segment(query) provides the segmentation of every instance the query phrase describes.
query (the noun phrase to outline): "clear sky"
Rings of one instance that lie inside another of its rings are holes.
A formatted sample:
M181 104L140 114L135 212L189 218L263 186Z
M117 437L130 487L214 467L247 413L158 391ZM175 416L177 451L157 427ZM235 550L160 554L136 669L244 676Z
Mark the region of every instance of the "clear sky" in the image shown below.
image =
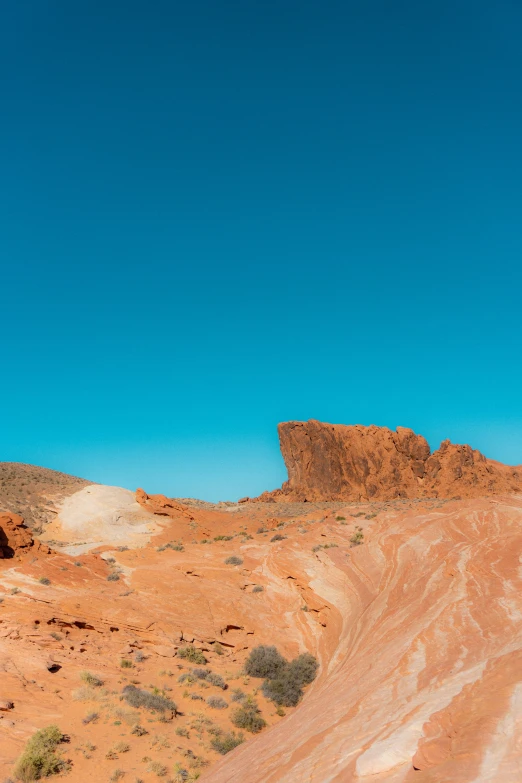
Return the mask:
M0 10L1 121L0 222L1 309L0 459L40 464L110 484L215 500L250 495L278 486L285 477L275 429L279 420L315 418L329 422L411 426L436 448L444 437L479 448L492 458L522 464L522 48L522 6L518 0L338 0L226 0L179 2L175 0L16 0Z

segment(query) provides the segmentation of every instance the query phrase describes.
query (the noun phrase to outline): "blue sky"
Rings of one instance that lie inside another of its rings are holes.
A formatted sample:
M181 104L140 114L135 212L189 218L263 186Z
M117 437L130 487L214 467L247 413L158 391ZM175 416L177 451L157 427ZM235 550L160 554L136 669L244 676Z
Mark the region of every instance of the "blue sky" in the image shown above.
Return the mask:
M521 340L522 238L522 7L519 2L309 1L175 2L19 0L2 8L0 31L2 87L0 222L1 320L0 459L36 463L106 483L213 500L252 495L280 484L285 477L275 426L282 420L315 418L329 422L412 426L436 448L444 437L470 443L494 459L522 464Z

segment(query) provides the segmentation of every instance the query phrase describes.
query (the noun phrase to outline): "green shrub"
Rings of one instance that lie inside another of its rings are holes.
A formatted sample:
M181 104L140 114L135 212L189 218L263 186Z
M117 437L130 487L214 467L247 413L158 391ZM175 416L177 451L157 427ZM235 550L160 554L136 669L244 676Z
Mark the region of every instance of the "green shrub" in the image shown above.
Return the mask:
M245 673L250 676L266 678L261 689L265 697L282 706L295 706L301 699L303 686L312 682L317 673L318 664L316 659L309 653L302 654L289 663L277 650L274 646L265 646L261 645L252 650L245 664Z
M176 704L168 698L158 694L154 694L142 689L140 689L133 685L126 685L122 691L124 698L130 706L137 708L144 708L153 711L163 712L166 710L171 710L175 712L177 708Z
M317 674L318 664L317 659L309 653L303 653L293 660L292 660L288 666L291 677L299 681L301 685L308 685L314 680Z
M88 671L82 671L80 674L80 678L87 684L93 687L99 687L103 686L104 682L102 679Z
M131 660L127 659L121 659L120 662L120 667L123 668L132 668L133 666L133 664Z
M56 754L56 748L63 739L63 735L57 726L52 725L36 732L29 740L15 767L15 776L25 783L31 782L50 775L57 774L65 767L64 762Z
M203 654L201 650L197 649L194 645L188 645L178 649L177 654L180 658L186 659L192 663L205 664L207 663L207 660Z
M260 645L252 650L244 666L245 673L250 676L262 678L273 678L277 677L287 664L286 660L281 655L275 646Z
M233 536L221 535L217 535L219 536L214 537L214 541L229 541L233 539Z
M240 565L243 563L243 559L240 557L234 555L225 559L225 564L232 565Z
M239 745L244 742L244 737L242 733L237 733L232 731L232 732L221 733L213 737L211 741L211 747L220 754L225 755Z
M261 716L260 711L255 702L250 702L236 709L231 716L231 721L237 728L244 729L252 733L258 733L266 726L266 722Z

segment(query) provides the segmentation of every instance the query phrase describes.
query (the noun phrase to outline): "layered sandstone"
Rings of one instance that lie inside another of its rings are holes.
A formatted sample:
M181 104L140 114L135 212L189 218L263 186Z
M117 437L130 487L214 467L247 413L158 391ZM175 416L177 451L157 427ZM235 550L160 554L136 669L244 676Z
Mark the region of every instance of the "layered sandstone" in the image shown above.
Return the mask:
M281 449L288 473L288 480L280 490L262 495L259 500L280 499L315 501L349 500L356 501L430 497L476 497L507 492L516 492L522 490L522 467L509 467L485 458L481 453L467 445L454 445L447 440L432 454L425 437L416 434L410 429L399 427L395 432L385 427L332 425L311 420L307 422L284 422L278 428Z

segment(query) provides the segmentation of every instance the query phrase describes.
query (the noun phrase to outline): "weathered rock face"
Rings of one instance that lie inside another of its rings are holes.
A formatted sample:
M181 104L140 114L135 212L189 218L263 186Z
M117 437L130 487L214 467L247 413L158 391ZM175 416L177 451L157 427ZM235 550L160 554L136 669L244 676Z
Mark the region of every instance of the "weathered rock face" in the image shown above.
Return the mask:
M10 558L17 554L21 554L33 546L33 538L30 530L26 528L22 517L16 514L9 512L2 512L0 515L0 558Z
M425 438L406 428L399 427L395 432L385 427L332 425L311 420L307 422L288 422L280 424L278 428L282 454L288 471L288 480L280 490L262 495L260 499L267 500L271 498L314 501L323 500L387 500L395 498L445 497L475 497L503 492L521 491L522 487L522 467L514 468L488 460L479 452L466 445L454 445L445 440L433 455Z

